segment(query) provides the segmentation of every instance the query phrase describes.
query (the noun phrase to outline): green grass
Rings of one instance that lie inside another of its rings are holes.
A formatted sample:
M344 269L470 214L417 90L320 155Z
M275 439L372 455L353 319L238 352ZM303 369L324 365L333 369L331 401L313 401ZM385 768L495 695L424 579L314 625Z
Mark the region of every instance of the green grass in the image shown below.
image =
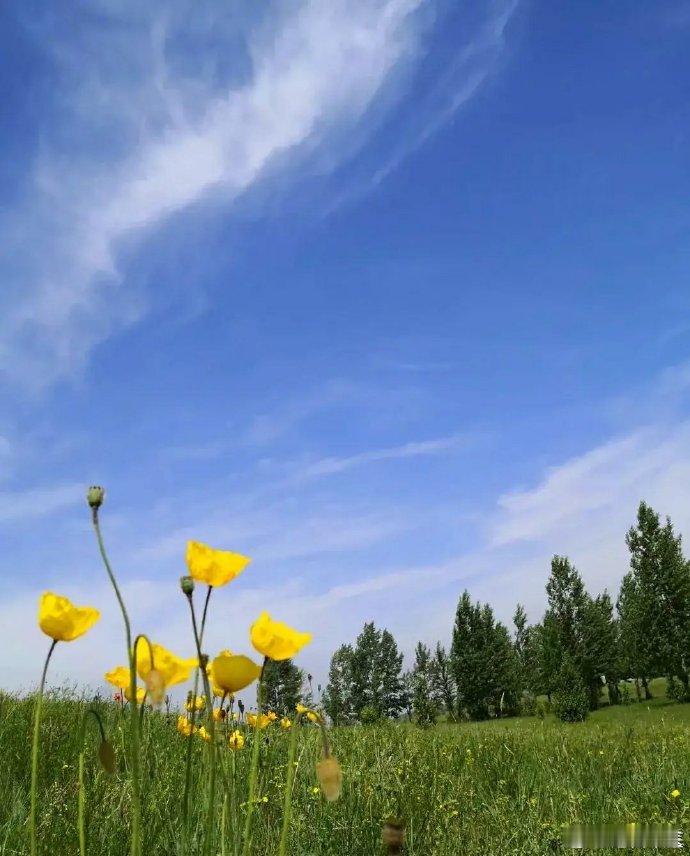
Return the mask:
M380 843L382 822L391 814L405 819L409 854L444 856L500 856L558 853L561 824L576 823L673 821L690 834L690 705L676 705L657 697L651 702L601 709L580 725L564 725L551 717L514 719L472 724L443 724L426 732L408 724L337 729L332 732L333 750L342 763L345 777L342 799L330 804L312 790L317 786L314 771L320 744L316 727L305 728L300 742L290 852L302 856L321 854L365 856L384 852ZM77 730L85 702L63 695L46 699L41 747L39 835L40 851L51 856L77 854ZM144 851L148 856L181 855L181 803L184 774L183 738L175 731L175 716L147 714L144 732ZM0 712L0 855L26 854L26 821L29 803L29 767L32 700L4 696ZM87 732L87 846L93 856L126 853L129 800L124 769L112 778L98 768L96 730L92 721ZM267 856L277 851L288 738L272 725L263 754L258 806L254 853ZM122 766L126 724L115 706L101 702L107 729ZM247 748L236 754L238 781L246 782L250 754ZM194 806L195 829L201 832L204 796L198 791ZM198 773L203 747L199 740L195 746ZM682 793L676 801L668 796L675 785ZM222 751L227 764L231 753Z

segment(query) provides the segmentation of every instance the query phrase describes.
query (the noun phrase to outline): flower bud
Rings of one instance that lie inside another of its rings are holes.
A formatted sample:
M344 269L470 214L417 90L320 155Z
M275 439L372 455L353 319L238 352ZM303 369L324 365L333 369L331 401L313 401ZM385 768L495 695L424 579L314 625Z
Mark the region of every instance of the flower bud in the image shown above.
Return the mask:
M316 764L316 774L325 797L329 802L337 800L341 794L343 777L342 770L338 761L334 756L329 755Z
M165 695L165 683L162 673L156 669L151 669L147 674L145 680L146 689L152 704L156 706L161 704Z
M187 596L191 596L194 590L194 579L190 576L181 576L180 579L180 586L183 593Z
M401 853L404 842L404 828L401 822L395 819L391 818L386 821L383 827L382 836L382 842L387 849L388 854L397 854Z
M96 509L100 507L104 501L105 491L103 487L99 486L90 486L87 492L87 502L92 509Z

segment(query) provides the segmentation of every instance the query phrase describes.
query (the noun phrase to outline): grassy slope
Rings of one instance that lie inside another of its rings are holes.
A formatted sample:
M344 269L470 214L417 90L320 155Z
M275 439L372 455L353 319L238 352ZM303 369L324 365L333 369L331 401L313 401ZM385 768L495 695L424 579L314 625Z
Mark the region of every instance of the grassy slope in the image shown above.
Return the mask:
M313 770L319 744L315 728L306 729L295 794L292 854L343 854L367 856L382 852L379 843L382 820L391 813L406 818L409 853L428 856L542 854L557 852L561 824L673 820L689 832L690 774L688 767L690 705L675 705L656 697L652 702L602 709L581 725L564 725L551 717L441 726L426 732L409 725L335 730L332 742L346 774L342 800L330 805L312 791L316 783ZM76 724L84 707L79 701L55 700L46 705L41 774L41 841L45 854L76 854ZM180 803L183 780L183 744L173 725L162 717L149 717L145 758L147 799L146 814L147 855L180 853ZM0 855L24 853L28 787L31 701L4 700L0 717ZM126 853L128 795L124 780L105 776L91 757L87 764L89 853L98 856ZM267 743L260 794L268 799L259 805L256 854L275 854L275 829L280 824L286 737L275 731ZM123 737L119 712L107 706L108 730L121 758ZM245 781L249 752L238 753L238 781ZM683 794L675 801L668 796L675 785ZM202 799L196 799L196 820L200 822ZM90 730L89 746L95 748L95 734Z

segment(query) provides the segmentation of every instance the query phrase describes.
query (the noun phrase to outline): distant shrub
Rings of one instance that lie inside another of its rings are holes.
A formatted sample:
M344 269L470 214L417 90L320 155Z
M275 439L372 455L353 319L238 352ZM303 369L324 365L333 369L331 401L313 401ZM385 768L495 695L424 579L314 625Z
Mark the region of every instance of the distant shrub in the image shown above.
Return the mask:
M672 676L670 676L667 680L666 694L669 699L681 703L686 703L690 701L690 691L686 689L682 683Z
M373 724L379 722L381 718L379 710L375 707L371 705L365 705L360 712L359 719L362 724Z
M519 704L519 715L524 716L533 716L537 715L537 708L538 706L536 698L532 695L527 694L521 697Z
M628 705L632 702L632 698L629 686L625 681L620 689L620 704Z

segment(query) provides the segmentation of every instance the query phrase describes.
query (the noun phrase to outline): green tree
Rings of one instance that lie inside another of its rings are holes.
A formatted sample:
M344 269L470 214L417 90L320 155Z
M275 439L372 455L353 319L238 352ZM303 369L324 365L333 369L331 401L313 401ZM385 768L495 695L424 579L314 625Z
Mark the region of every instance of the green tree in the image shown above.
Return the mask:
M688 651L690 640L690 568L682 553L681 537L675 535L670 517L662 527L658 514L644 502L638 506L637 524L628 531L626 542L629 548L632 581L626 596L633 592L634 608L634 627L638 637L637 652L640 658L635 671L646 671L645 678L654 674L661 674L679 679L686 698L690 697Z
M430 649L420 641L416 646L414 664L411 675L412 703L413 713L416 723L422 726L432 725L436 721L437 709L433 689L433 662Z
M519 692L519 668L513 645L506 626L495 621L491 607L487 604L471 603L469 594L466 590L459 599L454 626L450 657L451 669L457 691L456 704L458 714L466 714L472 719L486 719L492 712L496 713L502 708L505 712L514 713L517 708Z
M383 716L389 718L397 718L404 709L406 705L405 689L402 678L403 653L399 652L394 638L388 630L384 629L381 633L377 659L374 664L374 683L377 688L377 705Z
M577 722L586 719L589 709L589 694L586 686L576 665L570 655L566 652L559 670L554 689L554 712L559 719L566 722Z
M303 672L290 660L275 661L268 659L265 665L263 679L266 704L268 708L281 715L290 717L294 715L295 707L302 698L302 687L304 676Z
M379 631L372 622L367 622L359 635L354 646L351 659L351 692L352 708L355 718L360 719L363 708L376 711L379 717L397 717L406 708L406 698L402 675L403 656L398 650L397 645L391 633L387 630Z
M456 692L453 679L450 659L444 647L438 642L435 649L431 666L431 676L433 692L437 707L443 708L450 719L455 719L456 703Z
M324 710L334 725L345 725L354 721L355 713L353 704L352 665L353 652L352 645L341 645L331 659L329 671L329 680L322 699Z

